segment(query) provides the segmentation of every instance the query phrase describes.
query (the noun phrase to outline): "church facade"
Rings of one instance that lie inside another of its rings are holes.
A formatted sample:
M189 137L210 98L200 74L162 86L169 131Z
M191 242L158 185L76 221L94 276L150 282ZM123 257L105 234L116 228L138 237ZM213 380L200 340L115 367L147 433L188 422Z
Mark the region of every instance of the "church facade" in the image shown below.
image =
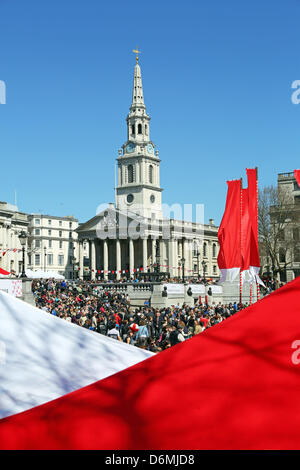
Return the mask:
M88 277L92 279L119 279L124 276L132 278L141 273L160 272L171 278L197 278L202 277L219 279L219 272L217 258L219 248L217 235L218 229L211 218L209 224L204 224L202 220L195 222L189 222L182 219L173 207L168 211L162 201L162 189L160 185L160 162L159 153L150 137L150 117L147 113L144 98L141 71L137 56L134 71L132 102L126 119L127 127L127 139L120 149L117 158L118 178L115 203L111 203L86 223L80 224L77 230L79 246L79 278ZM88 244L89 256L85 255L84 249Z

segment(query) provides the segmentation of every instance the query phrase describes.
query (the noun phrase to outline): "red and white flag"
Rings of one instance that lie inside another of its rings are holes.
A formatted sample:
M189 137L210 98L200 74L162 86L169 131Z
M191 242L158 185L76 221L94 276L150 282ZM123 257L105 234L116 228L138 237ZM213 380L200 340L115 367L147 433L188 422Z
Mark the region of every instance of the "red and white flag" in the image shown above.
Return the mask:
M247 175L248 187L242 190L242 213L241 236L242 237L241 244L242 260L241 264L242 278L243 282L258 282L263 284L258 275L260 268L258 237L258 208L257 185L257 169L246 169Z
M225 210L218 234L220 249L218 257L218 264L222 275L219 282L222 283L226 280L233 282L242 271L242 282L258 282L262 283L258 276L260 267L258 243L258 224L257 169L246 169L247 175L248 187L243 189L241 180L228 181L228 190Z
M300 413L299 385L300 347L299 335L300 329L300 276L266 298L202 333L143 361L134 360L131 368L122 360L125 350L141 354L146 351L97 334L53 316L40 312L40 319L34 317L31 324L39 344L30 344L28 333L28 312L20 312L17 318L9 311L7 317L11 323L11 329L1 321L0 340L9 342L5 363L0 367L1 389L0 411L6 405L17 407L21 400L15 386L18 382L24 397L28 399L29 407L33 407L32 396L41 396L44 404L0 420L0 449L53 449L74 450L85 449L122 450L172 450L193 449L208 450L299 449L300 437L299 419ZM109 361L111 368L120 367L117 373L110 372L101 380L91 380L82 388L82 375L91 374L91 359L98 368ZM53 382L61 387L59 398L49 400L49 387ZM63 328L62 343L53 342L53 326L49 328L49 323L57 325L57 330ZM67 393L66 386L75 374L79 380L73 393ZM70 349L69 361L65 361L65 342L71 333L73 339ZM180 403L184 403L184 413L179 412L172 397L180 397ZM44 362L43 376L35 374L31 367L40 367L40 361ZM19 340L17 324L22 325L25 334ZM19 357L11 346L12 334L16 338L13 345L18 347ZM16 359L22 362L23 369L16 370ZM107 342L100 350L96 343L102 340ZM178 364L184 365L184 373L178 373ZM86 351L86 347L90 348L90 342L94 342L93 350ZM274 312L284 312L284 328L282 316ZM27 382L29 372L34 383ZM45 343L45 332L51 336ZM12 380L8 384L8 373Z
M241 180L234 180L232 181L227 181L228 189L225 210L218 232L218 237L220 248L218 256L218 265L221 272L220 284L221 283L228 279L231 283L238 276L241 266Z

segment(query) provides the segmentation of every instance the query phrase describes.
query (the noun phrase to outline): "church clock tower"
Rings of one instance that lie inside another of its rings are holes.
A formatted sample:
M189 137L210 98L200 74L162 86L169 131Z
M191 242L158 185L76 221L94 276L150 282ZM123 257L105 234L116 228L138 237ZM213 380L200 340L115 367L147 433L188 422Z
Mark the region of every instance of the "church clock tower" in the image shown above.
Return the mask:
M127 140L119 151L118 164L118 184L116 190L116 208L125 212L130 211L148 218L162 219L161 195L162 191L160 184L160 160L155 145L150 138L150 118L146 111L144 100L140 65L138 62L138 50L133 50L136 54L136 63L134 71L132 102L129 113L126 119L127 123Z

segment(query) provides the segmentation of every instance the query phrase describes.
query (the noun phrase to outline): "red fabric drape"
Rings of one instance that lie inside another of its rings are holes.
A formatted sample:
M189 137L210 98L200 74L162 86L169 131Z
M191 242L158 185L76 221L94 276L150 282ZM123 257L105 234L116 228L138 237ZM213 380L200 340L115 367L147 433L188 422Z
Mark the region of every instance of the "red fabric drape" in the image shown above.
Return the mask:
M299 398L300 380L300 276L294 280L257 303L215 326L192 338L112 376L46 404L20 414L0 420L0 448L5 449L238 449L300 449L300 402Z

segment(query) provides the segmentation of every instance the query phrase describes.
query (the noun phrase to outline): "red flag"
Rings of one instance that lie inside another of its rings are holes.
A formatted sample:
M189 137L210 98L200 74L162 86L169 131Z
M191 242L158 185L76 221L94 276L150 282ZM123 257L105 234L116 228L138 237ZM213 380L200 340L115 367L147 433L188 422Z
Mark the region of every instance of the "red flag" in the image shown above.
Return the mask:
M260 267L259 251L258 242L258 206L257 183L257 169L247 169L248 186L249 202L249 216L251 221L251 225L250 232L251 230L250 241L250 266L256 267Z
M298 184L299 188L300 186L300 170L294 170L294 175Z
M242 213L241 236L241 246L242 258L241 271L243 271L243 282L247 281L250 282L259 280L258 275L260 264L258 242L258 207L257 184L257 169L246 169L247 174L248 188L242 190Z
M234 180L232 181L227 181L228 189L225 210L218 233L218 237L220 248L218 256L218 265L221 271L222 275L220 282L224 281L228 275L229 280L233 281L239 273L241 265L241 180Z

